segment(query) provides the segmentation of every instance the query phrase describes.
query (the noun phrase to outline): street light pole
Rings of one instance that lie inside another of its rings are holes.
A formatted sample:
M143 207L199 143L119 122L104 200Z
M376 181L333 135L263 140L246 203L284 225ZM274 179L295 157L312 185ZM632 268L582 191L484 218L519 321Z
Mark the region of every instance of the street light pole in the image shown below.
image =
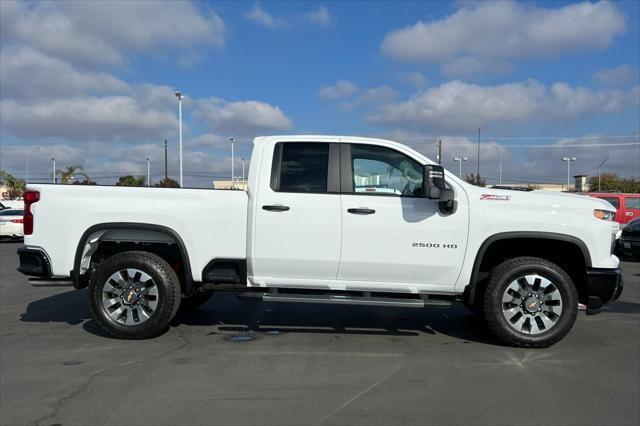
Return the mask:
M241 158L242 162L242 179L244 185L245 177L245 159L243 158Z
M602 191L601 190L601 169L606 162L612 158L611 156L607 156L601 163L598 167L598 192Z
M567 163L567 191L569 191L570 183L570 165L572 161L574 162L576 161L576 157L563 157L562 156L561 161L566 161Z
M180 187L183 187L183 152L182 147L183 149L182 126L182 101L184 97L181 92L174 92L179 101L179 173Z
M150 187L150 159L148 158L146 158L147 166L147 187Z
M52 182L54 184L56 184L56 167L55 158L53 157L49 158L52 160L53 165Z
M499 157L499 183L501 186L502 182L502 175L501 158L501 150L497 147L494 146L494 148L498 151Z
M231 173L232 189L235 189L235 185L234 166L234 143L235 139L232 137L229 139L231 143Z
M468 158L466 157L457 157L453 158L453 161L457 161L459 164L459 176L462 180L462 162L464 162L468 160Z

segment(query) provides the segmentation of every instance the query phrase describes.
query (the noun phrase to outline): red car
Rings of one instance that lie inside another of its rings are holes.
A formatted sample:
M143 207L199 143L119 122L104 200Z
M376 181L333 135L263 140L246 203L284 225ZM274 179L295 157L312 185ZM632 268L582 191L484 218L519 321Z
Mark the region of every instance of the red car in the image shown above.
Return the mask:
M640 217L640 194L636 193L588 193L587 195L605 200L611 203L617 210L615 218L615 221L623 225L636 218Z

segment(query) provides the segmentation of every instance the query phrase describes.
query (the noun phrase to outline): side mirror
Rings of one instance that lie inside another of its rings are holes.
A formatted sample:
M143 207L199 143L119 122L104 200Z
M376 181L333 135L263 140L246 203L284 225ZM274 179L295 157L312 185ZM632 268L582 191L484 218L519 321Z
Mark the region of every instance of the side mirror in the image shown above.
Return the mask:
M446 190L444 175L444 167L437 165L425 165L423 172L423 196L430 199L438 200L440 199L442 190Z
M439 208L442 213L449 214L455 213L457 206L455 199L455 195L454 191L446 186L444 175L444 167L437 165L427 165L424 167L423 178L423 191L424 197L435 200L439 200Z

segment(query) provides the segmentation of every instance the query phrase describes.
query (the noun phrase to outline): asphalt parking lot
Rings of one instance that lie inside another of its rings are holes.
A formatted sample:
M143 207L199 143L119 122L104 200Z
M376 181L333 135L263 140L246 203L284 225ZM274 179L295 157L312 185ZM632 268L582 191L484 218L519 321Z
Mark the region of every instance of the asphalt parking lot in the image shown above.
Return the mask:
M582 312L570 335L554 347L538 351L501 347L463 306L428 310L262 303L236 300L232 294L219 294L196 313L180 317L166 334L149 341L122 341L106 337L90 317L85 292L64 288L32 288L17 270L16 243L1 243L0 248L0 420L3 425L18 424L63 425L80 424L157 425L220 424L228 425L261 424L420 424L563 425L640 424L640 263L624 262L625 288L621 298L599 315L586 317Z

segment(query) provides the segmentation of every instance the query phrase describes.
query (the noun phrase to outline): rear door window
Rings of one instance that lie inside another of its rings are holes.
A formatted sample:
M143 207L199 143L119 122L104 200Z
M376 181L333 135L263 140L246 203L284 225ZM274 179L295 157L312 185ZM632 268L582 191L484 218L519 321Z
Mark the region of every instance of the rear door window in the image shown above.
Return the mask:
M640 209L640 197L629 197L625 199L626 208L629 209Z
M329 155L330 143L294 143L281 143L281 156L279 162L279 171L275 171L275 182L272 178L272 188L277 191L282 192L321 193L326 193L328 185Z

